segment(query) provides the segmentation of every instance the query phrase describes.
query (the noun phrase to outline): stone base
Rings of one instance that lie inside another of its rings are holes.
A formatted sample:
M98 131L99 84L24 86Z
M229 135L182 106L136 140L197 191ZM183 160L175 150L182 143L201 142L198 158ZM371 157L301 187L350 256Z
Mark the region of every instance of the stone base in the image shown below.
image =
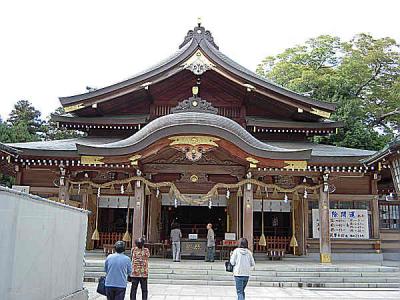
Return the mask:
M84 290L78 291L67 296L63 298L60 299L62 300L88 300L89 296L88 290L86 289L82 289Z
M379 262L383 261L383 254L371 253L331 253L331 259L333 263L340 261L351 261L355 262L360 261L368 261ZM315 259L316 260L320 259L320 254L318 253L310 253L306 256Z

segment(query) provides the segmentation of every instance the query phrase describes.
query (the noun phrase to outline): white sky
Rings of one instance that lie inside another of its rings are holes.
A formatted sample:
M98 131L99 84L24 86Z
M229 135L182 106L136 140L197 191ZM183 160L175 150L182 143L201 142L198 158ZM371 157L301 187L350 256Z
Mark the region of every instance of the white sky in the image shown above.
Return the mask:
M28 99L46 116L59 106L58 97L84 93L86 86L101 87L127 78L167 57L177 50L187 31L195 26L199 15L204 26L211 31L220 50L244 66L254 71L258 63L267 55L274 55L289 47L321 34L337 35L347 40L357 33L368 32L377 37L391 36L400 42L400 2L395 0L332 1L328 0L224 1L220 0L178 1L173 0L155 1L48 0L4 1L0 2L0 116L5 119L18 99Z

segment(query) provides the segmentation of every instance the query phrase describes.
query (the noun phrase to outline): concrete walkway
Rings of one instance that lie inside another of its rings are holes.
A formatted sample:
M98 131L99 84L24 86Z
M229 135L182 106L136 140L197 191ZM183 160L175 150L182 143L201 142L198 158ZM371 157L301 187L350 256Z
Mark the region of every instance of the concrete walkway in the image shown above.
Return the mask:
M382 289L376 290L371 289L363 290L339 290L317 289L259 287L258 287L248 287L246 290L246 299L312 299L322 299L326 300L331 299L339 300L350 299L400 299L400 290L386 290ZM218 300L222 299L235 300L236 296L234 287L218 286L205 286L171 285L153 284L149 286L149 299L154 300L200 300L204 299L211 300ZM85 287L89 290L89 300L103 300L107 298L96 293L97 283L85 283ZM129 283L125 299L129 299L130 285ZM139 290L137 299L142 299Z

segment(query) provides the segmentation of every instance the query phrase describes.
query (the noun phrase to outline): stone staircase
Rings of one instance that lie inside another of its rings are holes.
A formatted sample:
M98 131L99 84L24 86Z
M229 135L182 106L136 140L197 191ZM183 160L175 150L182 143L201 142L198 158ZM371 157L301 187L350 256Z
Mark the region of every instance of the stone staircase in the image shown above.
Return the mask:
M400 288L400 271L398 267L389 267L376 264L356 263L340 263L329 265L323 265L314 262L300 261L294 262L287 262L283 261L265 262L262 261L256 262L256 267L252 274L249 285L253 286L276 287L307 287L330 288ZM179 263L174 263L169 260L155 259L151 259L149 266L149 284L202 285L211 285L226 286L235 285L231 274L225 271L223 262L206 263L202 261L194 261L186 260ZM104 257L96 257L92 255L86 255L84 281L97 281L100 276L104 275Z

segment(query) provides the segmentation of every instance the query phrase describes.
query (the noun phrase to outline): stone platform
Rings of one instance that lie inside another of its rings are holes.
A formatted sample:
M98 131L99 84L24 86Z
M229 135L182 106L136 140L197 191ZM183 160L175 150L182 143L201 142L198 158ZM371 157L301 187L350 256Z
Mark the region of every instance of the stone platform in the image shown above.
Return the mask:
M249 286L268 287L298 287L321 288L391 288L396 289L400 287L400 269L396 266L385 266L380 262L337 262L327 265L323 265L316 262L299 259L298 260L282 261L256 261L256 266L251 275ZM234 285L232 274L225 271L224 262L220 261L208 263L202 261L184 260L179 263L174 263L170 260L150 258L149 269L149 284L184 285L221 286L230 286ZM92 254L86 255L85 264L85 272L84 281L89 282L97 281L100 276L104 275L104 257Z

